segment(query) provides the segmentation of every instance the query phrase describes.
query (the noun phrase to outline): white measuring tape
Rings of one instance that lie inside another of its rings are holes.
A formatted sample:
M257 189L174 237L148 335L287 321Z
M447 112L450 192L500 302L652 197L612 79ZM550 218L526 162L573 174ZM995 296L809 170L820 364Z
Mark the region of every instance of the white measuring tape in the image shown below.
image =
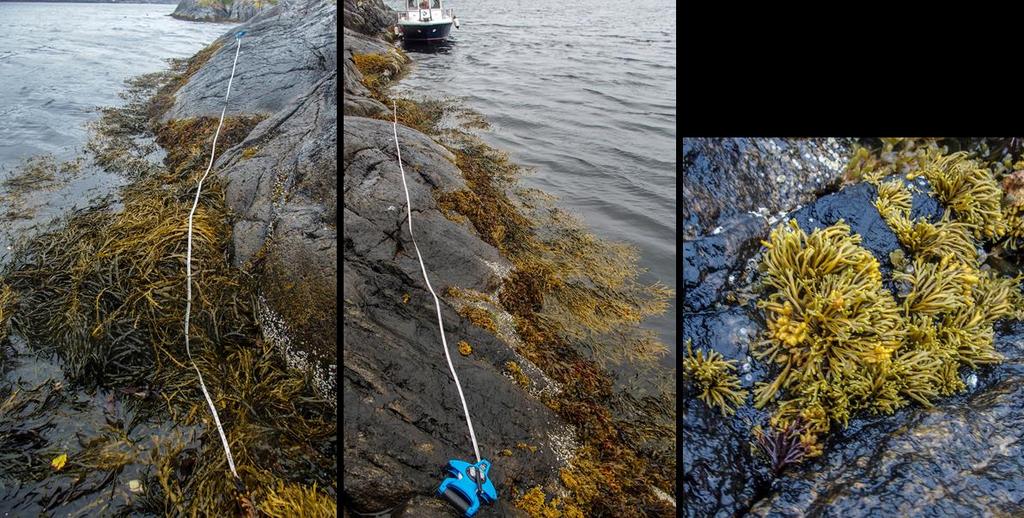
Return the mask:
M240 49L241 35L245 33L239 33L236 39L237 43L236 50L220 120L214 136L209 165L198 183L194 201L188 220L188 240L186 261L187 281L187 291L186 310L184 324L186 350L191 363L197 373L202 391L208 404L217 427L231 472L236 478L240 479L235 466L228 442L217 412L203 380L202 376L191 355L189 334L190 324L190 314L192 299L192 273L191 262L192 252L193 218L198 206L203 182L209 174L213 166L217 140L225 117L228 99Z
M439 299L430 284L423 260L414 235L412 224L411 203L405 177L404 167L402 163L397 130L397 104L393 100L394 116L393 128L398 162L402 177L402 183L407 201L407 215L410 233L425 282L434 300L440 332L445 354L450 371L455 382L464 411L476 459L479 464L481 460L473 426L468 408L459 379L453 365L445 335Z

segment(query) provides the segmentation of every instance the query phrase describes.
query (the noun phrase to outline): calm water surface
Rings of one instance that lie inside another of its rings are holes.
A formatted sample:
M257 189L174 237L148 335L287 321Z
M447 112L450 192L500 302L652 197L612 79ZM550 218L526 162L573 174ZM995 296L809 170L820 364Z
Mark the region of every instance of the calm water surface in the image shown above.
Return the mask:
M124 88L124 81L134 76L166 69L166 59L190 57L231 27L226 25L180 21L169 17L176 5L39 3L0 3L0 182L12 176L25 159L46 154L64 160L72 159L88 139L87 123L98 119L100 106L119 106L124 102L118 95ZM15 207L0 185L0 265L8 260L16 242L28 238L68 211L88 206L92 200L106 195L124 182L124 178L92 166L86 161L80 174L56 188L26 193ZM18 212L17 218L6 217L9 210Z
M98 117L97 107L120 105L119 92L127 78L167 68L166 58L191 56L229 29L226 25L181 21L168 17L176 5L121 4L16 3L0 2L0 170L9 169L30 156L46 153L65 155L86 141L85 123Z
M675 127L675 2L668 0L639 0L627 3L610 1L518 0L498 2L446 1L459 17L461 28L453 29L450 43L434 49L407 49L417 64L398 89L438 97L456 96L484 115L494 128L484 139L509 152L517 162L537 169L525 182L559 197L561 206L581 216L600 236L637 245L641 252L641 265L650 272L643 277L644 282L659 281L675 289L676 228ZM675 360L675 304L665 315L649 322L672 351L666 362ZM396 9L403 3L387 2Z

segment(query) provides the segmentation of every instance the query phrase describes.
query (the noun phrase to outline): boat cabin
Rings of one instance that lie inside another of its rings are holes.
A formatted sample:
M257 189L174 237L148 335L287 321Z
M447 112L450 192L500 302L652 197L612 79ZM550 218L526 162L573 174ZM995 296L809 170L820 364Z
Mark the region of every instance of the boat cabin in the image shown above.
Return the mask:
M399 13L401 19L405 21L414 22L425 22L440 21L446 19L450 21L452 17L452 9L444 9L442 0L404 0L406 5L406 11Z

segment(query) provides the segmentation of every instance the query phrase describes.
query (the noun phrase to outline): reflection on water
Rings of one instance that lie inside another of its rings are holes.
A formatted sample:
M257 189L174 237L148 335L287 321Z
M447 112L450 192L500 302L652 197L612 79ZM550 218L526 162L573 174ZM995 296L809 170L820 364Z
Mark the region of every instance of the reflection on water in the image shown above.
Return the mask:
M401 41L401 48L407 52L419 54L447 54L453 50L456 44L456 40L452 37L444 41L438 42L406 41Z

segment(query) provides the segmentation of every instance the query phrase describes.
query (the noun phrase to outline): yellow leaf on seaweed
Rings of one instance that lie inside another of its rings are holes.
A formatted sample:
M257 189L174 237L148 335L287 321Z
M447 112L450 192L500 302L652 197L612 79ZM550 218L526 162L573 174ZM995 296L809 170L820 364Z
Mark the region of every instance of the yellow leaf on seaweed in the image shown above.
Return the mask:
M51 461L51 466L56 470L61 470L65 465L68 457L67 454L62 454Z

